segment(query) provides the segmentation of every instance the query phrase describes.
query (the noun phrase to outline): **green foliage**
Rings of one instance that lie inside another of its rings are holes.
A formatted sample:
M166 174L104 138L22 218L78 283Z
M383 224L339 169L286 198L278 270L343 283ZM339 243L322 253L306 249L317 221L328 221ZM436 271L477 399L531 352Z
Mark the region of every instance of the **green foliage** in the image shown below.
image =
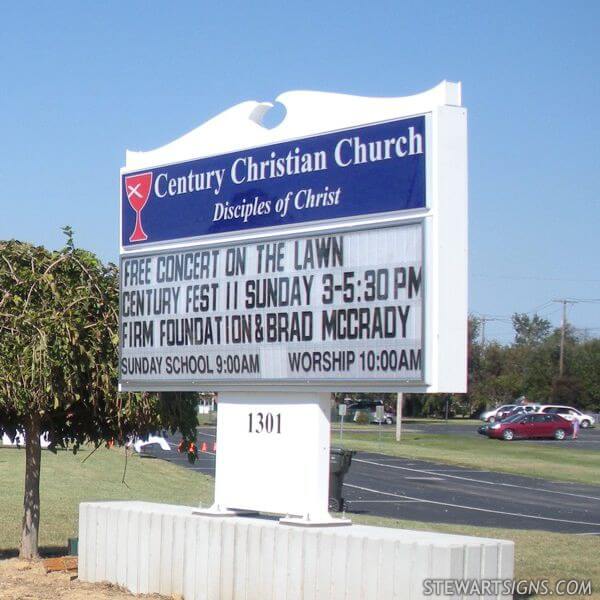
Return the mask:
M565 373L562 378L558 378L559 368L560 329L551 330L550 322L536 315L516 314L512 318L515 331L515 344L503 345L493 341L483 345L479 342L480 320L475 317L469 319L468 376L468 393L450 396L450 415L477 416L484 408L511 402L523 394L531 401L543 403L550 402L566 403L585 410L600 411L600 340L581 341L577 337L573 328L567 325L565 336ZM410 394L406 396L405 416L443 416L447 394L427 395Z
M479 348L477 352L480 356L479 368L469 386L468 397L480 408L509 402L521 395L526 395L531 402L556 402L568 404L587 410L600 410L600 339L581 343L571 327L567 326L565 338L565 373L562 378L558 378L559 368L560 328L550 332L548 322L535 316L531 319L525 315L515 315L513 322L515 326L515 343L509 347L493 342Z
M515 332L515 345L533 345L542 343L547 338L551 331L551 322L535 314L531 317L525 313L514 313L512 317L512 321Z
M444 418L446 414L446 404L448 401L448 415L453 416L452 397L448 394L430 394L425 397L422 409L422 416Z
M572 351L572 358L570 362L570 372L575 379L580 383L581 391L579 402L581 406L587 409L600 409L600 339L595 339L576 345Z
M189 394L117 394L118 328L118 271L114 264L105 265L92 253L75 247L72 229L65 226L66 244L62 250L53 252L42 247L16 241L0 242L0 379L0 434L4 429L10 436L25 429L27 421L35 417L42 431L48 431L52 448L70 446L76 449L84 443L100 444L112 440L122 444L130 435L142 435L162 429L180 429L186 437L193 438L196 419L196 399Z

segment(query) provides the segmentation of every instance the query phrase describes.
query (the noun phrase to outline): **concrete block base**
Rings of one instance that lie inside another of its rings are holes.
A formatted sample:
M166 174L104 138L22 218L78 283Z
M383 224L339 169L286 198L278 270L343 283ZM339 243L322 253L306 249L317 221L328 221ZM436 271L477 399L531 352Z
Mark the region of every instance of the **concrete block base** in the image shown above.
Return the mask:
M194 514L195 508L139 502L81 503L79 515L79 579L90 582L107 582L122 586L134 593L157 593L169 596L180 596L185 600L257 599L350 600L406 600L424 597L423 580L429 578L482 578L505 579L513 577L514 551L512 542L481 538L356 525L345 527L302 528L281 524L277 521L263 518L205 516Z

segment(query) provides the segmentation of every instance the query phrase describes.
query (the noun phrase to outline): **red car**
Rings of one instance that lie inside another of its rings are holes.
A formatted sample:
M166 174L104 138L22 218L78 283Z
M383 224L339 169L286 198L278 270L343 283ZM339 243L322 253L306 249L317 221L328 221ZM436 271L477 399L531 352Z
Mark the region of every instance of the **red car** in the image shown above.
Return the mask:
M573 426L571 422L563 418L557 414L533 414L525 415L519 414L502 421L489 426L486 433L489 437L507 440L508 441L519 438L523 439L538 438L553 438L558 440L562 440L573 433Z

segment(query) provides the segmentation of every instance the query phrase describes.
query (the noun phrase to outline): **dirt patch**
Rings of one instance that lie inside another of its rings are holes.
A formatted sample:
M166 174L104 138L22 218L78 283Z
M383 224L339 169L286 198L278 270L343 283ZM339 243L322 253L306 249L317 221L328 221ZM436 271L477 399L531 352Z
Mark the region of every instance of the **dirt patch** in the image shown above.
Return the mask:
M0 600L130 600L135 597L147 600L165 600L163 596L154 595L136 596L115 586L104 584L93 584L81 582L72 574L61 572L46 574L41 562L30 562L16 559L0 560Z

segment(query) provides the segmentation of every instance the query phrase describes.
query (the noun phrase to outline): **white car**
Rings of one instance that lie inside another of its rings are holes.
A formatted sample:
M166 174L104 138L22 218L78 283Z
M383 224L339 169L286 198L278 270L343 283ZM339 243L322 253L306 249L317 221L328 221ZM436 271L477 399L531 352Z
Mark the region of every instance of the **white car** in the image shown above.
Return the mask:
M396 423L396 419L395 415L389 412L385 411L381 420L381 423L391 425ZM376 411L371 414L371 422L379 425L380 421L377 417Z
M140 454L144 447L149 445L156 444L160 445L161 449L165 451L170 451L171 447L165 438L161 436L149 435L148 437L140 439L141 438L134 438L130 439L126 445L128 448L132 446L137 453Z
M585 414L578 410L572 407L560 405L540 405L537 412L549 414L557 414L569 421L578 420L581 428L587 428L592 426L595 424L595 420L593 416Z
M506 404L481 413L480 418L481 420L492 423L496 421L497 417L502 414L507 413L518 406L514 404Z
M14 440L11 440L7 434L3 434L0 438L0 445L5 446L11 446L19 448L25 448L25 441L24 437L21 433L17 433ZM40 444L42 448L49 448L50 443L47 431L40 436Z

